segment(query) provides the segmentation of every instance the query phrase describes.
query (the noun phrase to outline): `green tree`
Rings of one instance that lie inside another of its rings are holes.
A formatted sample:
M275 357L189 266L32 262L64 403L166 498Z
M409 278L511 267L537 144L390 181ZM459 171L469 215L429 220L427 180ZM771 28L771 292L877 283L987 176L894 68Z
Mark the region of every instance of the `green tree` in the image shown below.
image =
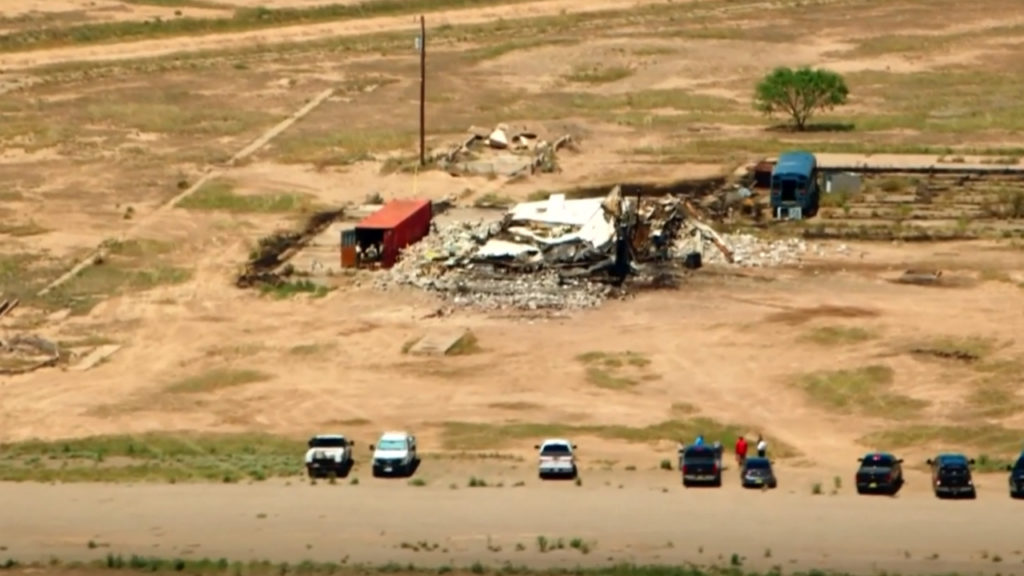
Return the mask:
M846 103L849 91L844 79L837 73L828 70L803 67L795 70L787 67L779 67L764 77L756 86L755 99L756 108L769 116L780 113L789 115L797 130L804 130L808 121L815 112L821 110L829 110Z

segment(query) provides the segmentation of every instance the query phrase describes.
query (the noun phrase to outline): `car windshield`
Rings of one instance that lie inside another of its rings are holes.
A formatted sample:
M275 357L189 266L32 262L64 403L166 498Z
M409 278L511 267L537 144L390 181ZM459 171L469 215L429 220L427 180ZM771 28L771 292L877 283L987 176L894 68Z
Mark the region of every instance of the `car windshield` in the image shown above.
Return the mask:
M766 469L770 469L770 462L766 460L747 460L746 465L748 470Z
M863 458L862 466L866 468L883 467L893 467L895 459L891 456L887 455L871 455Z
M309 445L312 448L342 448L347 447L348 442L345 438L333 437L317 437L310 440Z
M1024 457L1020 458L1020 460L1019 458L1014 466L1014 471L1017 472L1024 472Z
M960 464L945 464L940 467L940 473L957 474L962 474L968 472L967 466Z
M400 451L406 449L406 443L402 440L398 440L391 439L387 440L381 440L377 445L377 449L383 451Z
M564 444L549 444L542 447L541 451L541 455L547 456L568 455L571 453L570 447Z

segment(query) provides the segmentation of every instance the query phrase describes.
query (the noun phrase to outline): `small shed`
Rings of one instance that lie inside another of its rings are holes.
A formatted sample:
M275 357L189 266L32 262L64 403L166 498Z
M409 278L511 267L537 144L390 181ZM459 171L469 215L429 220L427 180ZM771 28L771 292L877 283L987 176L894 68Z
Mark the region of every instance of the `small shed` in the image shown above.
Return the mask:
M420 240L429 233L433 214L431 200L411 199L402 199L389 202L376 212L368 216L358 223L354 230L354 237L358 259L358 265L378 265L383 268L390 268L395 264L402 249Z

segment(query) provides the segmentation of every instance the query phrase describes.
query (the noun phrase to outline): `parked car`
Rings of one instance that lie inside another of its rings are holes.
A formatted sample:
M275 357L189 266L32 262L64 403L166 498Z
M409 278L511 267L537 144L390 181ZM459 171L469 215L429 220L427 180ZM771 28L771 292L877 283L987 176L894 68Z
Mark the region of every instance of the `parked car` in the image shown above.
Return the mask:
M373 451L372 464L372 472L375 477L394 475L409 476L413 474L419 463L417 452L416 438L412 434L402 431L392 431L383 433L376 445L371 445L369 450Z
M943 453L927 461L931 469L933 488L935 495L940 498L948 496L965 496L969 498L976 498L976 488L974 484L970 467L976 462L960 453Z
M311 437L307 444L308 448L305 455L305 464L309 477L313 478L333 475L337 477L346 477L353 464L352 455L352 447L356 444L340 434L322 434Z
M889 453L881 452L873 452L859 458L860 465L856 473L855 482L858 494L876 493L895 494L900 490L904 481L902 471L902 460Z
M556 477L565 477L575 479L578 473L575 452L578 446L565 439L547 439L535 447L539 452L539 466L538 471L540 479L546 479Z
M1009 491L1011 498L1024 498L1024 453L1023 451L1014 464L1006 467L1009 472Z
M679 447L679 467L681 474L683 487L689 487L695 485L711 485L719 488L722 483L722 447L719 442L712 445L692 445Z
M745 488L766 488L773 489L777 488L777 479L774 473L771 459L763 457L749 457L745 461L741 471L741 486Z

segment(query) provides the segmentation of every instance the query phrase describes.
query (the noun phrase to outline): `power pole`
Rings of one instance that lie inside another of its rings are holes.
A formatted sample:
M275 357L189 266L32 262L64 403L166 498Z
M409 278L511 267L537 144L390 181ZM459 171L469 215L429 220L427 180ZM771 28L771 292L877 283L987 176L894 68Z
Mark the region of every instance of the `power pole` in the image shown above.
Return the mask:
M421 28L419 41L420 57L420 116L419 120L420 126L420 166L426 166L425 145L425 103L426 91L425 87L426 71L426 45L425 18L421 14L420 19Z

